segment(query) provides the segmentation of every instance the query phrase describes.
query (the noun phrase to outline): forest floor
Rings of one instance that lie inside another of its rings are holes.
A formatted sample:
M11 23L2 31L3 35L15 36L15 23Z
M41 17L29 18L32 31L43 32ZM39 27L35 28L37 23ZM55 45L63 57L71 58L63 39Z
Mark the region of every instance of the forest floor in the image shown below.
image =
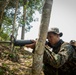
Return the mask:
M0 46L0 75L31 75L32 63L32 53L28 51L24 50L24 48L19 49L21 48L18 47L17 49L16 47L13 54L12 52L9 47L10 46L6 46L2 44Z

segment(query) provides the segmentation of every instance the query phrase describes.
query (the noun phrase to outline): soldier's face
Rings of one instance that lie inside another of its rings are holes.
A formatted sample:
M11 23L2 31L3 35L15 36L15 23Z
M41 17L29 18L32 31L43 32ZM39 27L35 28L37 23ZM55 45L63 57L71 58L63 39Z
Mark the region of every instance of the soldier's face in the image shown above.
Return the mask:
M50 44L54 45L55 44L59 41L60 38L58 34L50 33L49 32L47 38L50 43Z

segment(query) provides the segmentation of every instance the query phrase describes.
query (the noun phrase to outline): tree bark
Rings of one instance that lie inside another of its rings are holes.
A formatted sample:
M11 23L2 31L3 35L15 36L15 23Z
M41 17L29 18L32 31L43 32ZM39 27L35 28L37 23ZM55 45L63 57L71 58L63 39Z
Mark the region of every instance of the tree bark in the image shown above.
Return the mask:
M27 0L23 0L23 23L22 30L21 39L24 39L25 33L25 26L26 14L26 7L25 7L27 3Z
M45 43L47 35L48 28L50 19L51 12L52 8L53 0L45 0L44 7L43 6L42 16L40 28L39 37L38 41L36 45L35 52L33 56L33 64L32 71L32 75L41 75L42 68L43 60L43 56Z
M0 29L1 31L2 24L2 20L3 14L5 9L9 3L10 0L5 0L7 1L1 1L0 4Z

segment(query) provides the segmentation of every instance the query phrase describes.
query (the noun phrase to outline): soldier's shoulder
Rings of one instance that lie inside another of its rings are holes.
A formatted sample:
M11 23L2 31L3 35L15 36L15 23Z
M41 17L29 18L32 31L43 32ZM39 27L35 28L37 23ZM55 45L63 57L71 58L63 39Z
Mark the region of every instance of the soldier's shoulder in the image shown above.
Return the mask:
M66 42L65 42L60 46L63 47L72 47L70 43Z
M61 46L61 50L62 48L70 50L74 50L71 44L67 42L64 42Z

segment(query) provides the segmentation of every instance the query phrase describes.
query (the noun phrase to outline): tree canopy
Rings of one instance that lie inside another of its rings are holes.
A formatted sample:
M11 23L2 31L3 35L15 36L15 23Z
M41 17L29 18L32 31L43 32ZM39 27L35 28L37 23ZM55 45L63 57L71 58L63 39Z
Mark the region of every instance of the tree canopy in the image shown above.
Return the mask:
M33 27L29 24L33 21L36 21L36 17L35 19L34 16L35 11L37 11L41 12L42 10L42 6L43 0L19 0L18 6L16 14L16 19L15 23L16 21L15 26L15 32L14 30L15 35L17 35L18 29L18 28L23 26L24 25L25 25L25 29L26 33L28 31ZM6 38L4 36L6 36L7 34L7 40L9 36L12 32L12 28L14 20L15 11L17 2L14 0L0 0L0 33L4 34L4 35L3 37L2 35L2 39L4 37L4 39ZM24 23L23 18L23 7L26 9L26 19L24 20L26 20ZM25 2L27 3L23 6L24 2Z

